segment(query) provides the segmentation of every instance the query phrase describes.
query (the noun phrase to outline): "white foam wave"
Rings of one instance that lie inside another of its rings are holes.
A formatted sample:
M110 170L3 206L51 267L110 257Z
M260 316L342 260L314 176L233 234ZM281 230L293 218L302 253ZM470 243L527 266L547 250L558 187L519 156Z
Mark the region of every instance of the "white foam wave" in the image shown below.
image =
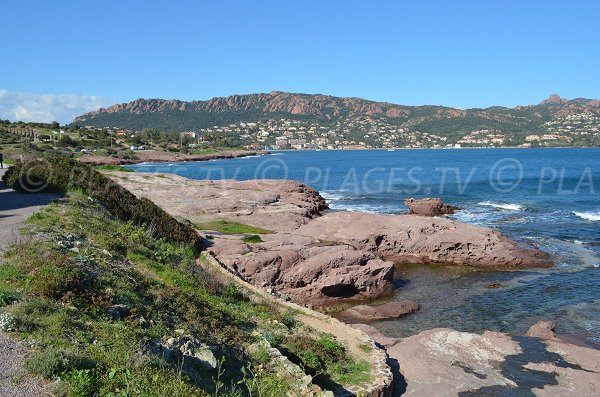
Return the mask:
M583 212L573 211L573 214L582 219L589 221L600 221L600 211L593 211Z
M347 211L352 212L361 212L377 214L385 214L394 213L382 207L377 207L365 205L357 205L335 204L335 203L330 206L331 209Z
M485 201L483 202L479 202L478 205L485 206L487 206L500 209L512 211L521 211L525 209L525 206L519 204L503 203L498 203L489 201Z
M345 198L341 195L328 192L320 192L320 194L325 200L330 201L339 201Z

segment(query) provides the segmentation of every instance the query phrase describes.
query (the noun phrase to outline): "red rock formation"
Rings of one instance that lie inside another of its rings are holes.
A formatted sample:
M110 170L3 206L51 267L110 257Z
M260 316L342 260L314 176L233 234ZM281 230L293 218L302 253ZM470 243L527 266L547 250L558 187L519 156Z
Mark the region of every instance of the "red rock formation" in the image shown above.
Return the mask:
M538 321L537 323L530 327L525 336L537 337L543 339L556 339L556 336L554 332L556 326L555 323L547 321Z
M411 214L425 216L437 216L455 213L457 211L462 209L462 208L446 204L440 198L429 198L419 199L409 198L404 201L404 205L410 210L409 213Z
M400 301L393 301L380 305L374 306L360 305L349 308L338 314L338 318L346 322L366 322L375 321L392 318L398 318L415 312L419 309L419 305L413 301L405 300Z
M334 212L315 219L299 228L295 233L316 238L345 242L357 248L378 253L384 258L399 263L430 263L466 265L485 268L518 268L547 267L551 266L548 254L532 248L525 248L495 230L441 218L430 218L412 215L394 215L390 216L353 212Z

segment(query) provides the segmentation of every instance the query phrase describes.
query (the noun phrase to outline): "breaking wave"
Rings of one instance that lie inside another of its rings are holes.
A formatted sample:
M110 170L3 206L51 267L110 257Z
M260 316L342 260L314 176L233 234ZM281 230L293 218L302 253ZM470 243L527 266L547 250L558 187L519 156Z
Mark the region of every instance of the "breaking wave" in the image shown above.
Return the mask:
M582 219L589 221L600 221L600 211L593 211L583 212L574 211L573 214Z
M505 210L514 211L521 211L525 209L525 206L519 204L503 203L498 203L489 201L485 201L483 202L479 202L478 205L491 207Z

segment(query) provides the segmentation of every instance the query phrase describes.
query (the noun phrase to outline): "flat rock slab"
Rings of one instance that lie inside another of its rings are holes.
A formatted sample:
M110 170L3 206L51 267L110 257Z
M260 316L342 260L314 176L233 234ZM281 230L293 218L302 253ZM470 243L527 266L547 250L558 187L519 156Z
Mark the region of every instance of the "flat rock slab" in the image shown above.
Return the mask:
M81 162L98 165L103 164L120 165L133 164L147 162L171 162L194 161L205 161L217 159L225 159L268 154L271 152L265 151L243 151L245 150L194 155L152 150L144 150L136 152L135 158L131 159L124 159L105 156L98 156L86 154L77 159Z
M223 219L265 229L273 233L263 233L258 241L245 243L242 235L228 236L215 233L209 250L213 252L221 263L253 285L284 294L298 302L322 305L343 301L348 302L376 299L390 295L393 291L394 262L455 264L492 268L519 268L549 266L548 256L538 250L525 248L494 230L439 218L431 218L413 215L389 216L350 212L325 212L327 204L317 191L299 182L282 180L252 180L246 181L224 180L193 180L170 174L108 172L116 181L139 197L146 197L176 217L183 218L197 224ZM370 321L397 314L366 313L363 307L362 313L355 312L363 321Z
M406 382L405 396L467 397L472 396L582 396L590 397L600 395L600 351L568 344L553 340L544 341L538 338L512 336L502 333L486 331L482 335L446 329L432 329L388 345L387 351L391 359L399 361L400 371Z
M139 197L146 197L174 216L184 218L196 223L200 223L220 219L241 223L275 232L284 232L294 230L328 207L325 201L314 189L297 182L281 180L254 180L246 181L224 180L193 180L171 174L110 172L113 179Z

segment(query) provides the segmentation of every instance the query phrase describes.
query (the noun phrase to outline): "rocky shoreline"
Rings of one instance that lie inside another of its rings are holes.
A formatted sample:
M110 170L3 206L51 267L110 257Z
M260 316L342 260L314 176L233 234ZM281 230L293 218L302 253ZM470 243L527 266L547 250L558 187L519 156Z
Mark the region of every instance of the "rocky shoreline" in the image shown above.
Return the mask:
M552 266L551 256L531 246L524 246L492 229L465 224L445 218L419 215L378 215L327 210L327 204L317 191L297 182L273 180L241 181L211 181L191 180L173 175L111 172L112 177L136 195L149 198L174 216L197 225L207 225L220 220L260 228L259 238L249 242L247 233L229 234L203 227L209 253L231 272L261 290L304 305L360 304L340 313L338 317L367 333L388 352L390 365L397 374L395 395L418 396L466 396L499 395L556 396L568 395L597 396L600 390L600 351L571 344L569 339L554 336L552 324L538 323L524 337L486 331L482 335L448 329L431 329L403 339L388 338L371 326L362 323L406 315L418 310L418 303L405 301L373 305L361 304L379 300L394 292L394 265L400 263L459 265L490 269L520 269ZM431 201L436 208L448 209L436 201Z
M83 155L77 159L81 162L94 165L123 165L145 163L149 162L153 163L168 162L201 161L206 161L218 159L228 159L260 155L270 154L270 152L261 150L257 151L248 151L244 150L221 152L195 155L191 154L183 154L170 152L149 150L135 152L135 159L124 159L107 156Z
M552 325L545 322L538 322L523 336L516 336L498 332L486 331L481 334L462 332L446 328L431 329L412 336L400 339L386 337L371 325L359 324L353 326L366 333L385 348L391 361L399 363L398 369L402 376L401 387L395 391L403 396L469 397L482 396L535 396L539 397L562 396L581 396L590 397L600 395L600 351L570 343L564 338L554 335L551 329Z
M226 221L262 229L261 237L252 243L244 240L247 233L225 234L215 230L203 230L210 238L208 248L225 266L251 284L268 289L305 304L324 305L384 298L393 294L395 264L408 263L462 265L490 269L516 269L552 266L549 256L533 247L525 247L495 230L454 221L450 219L415 215L384 215L339 211L327 211L327 204L317 191L298 182L277 180L256 180L246 181L224 180L214 181L192 180L169 174L137 173L112 173L117 181L137 195L149 198L175 216L210 229L211 222Z

